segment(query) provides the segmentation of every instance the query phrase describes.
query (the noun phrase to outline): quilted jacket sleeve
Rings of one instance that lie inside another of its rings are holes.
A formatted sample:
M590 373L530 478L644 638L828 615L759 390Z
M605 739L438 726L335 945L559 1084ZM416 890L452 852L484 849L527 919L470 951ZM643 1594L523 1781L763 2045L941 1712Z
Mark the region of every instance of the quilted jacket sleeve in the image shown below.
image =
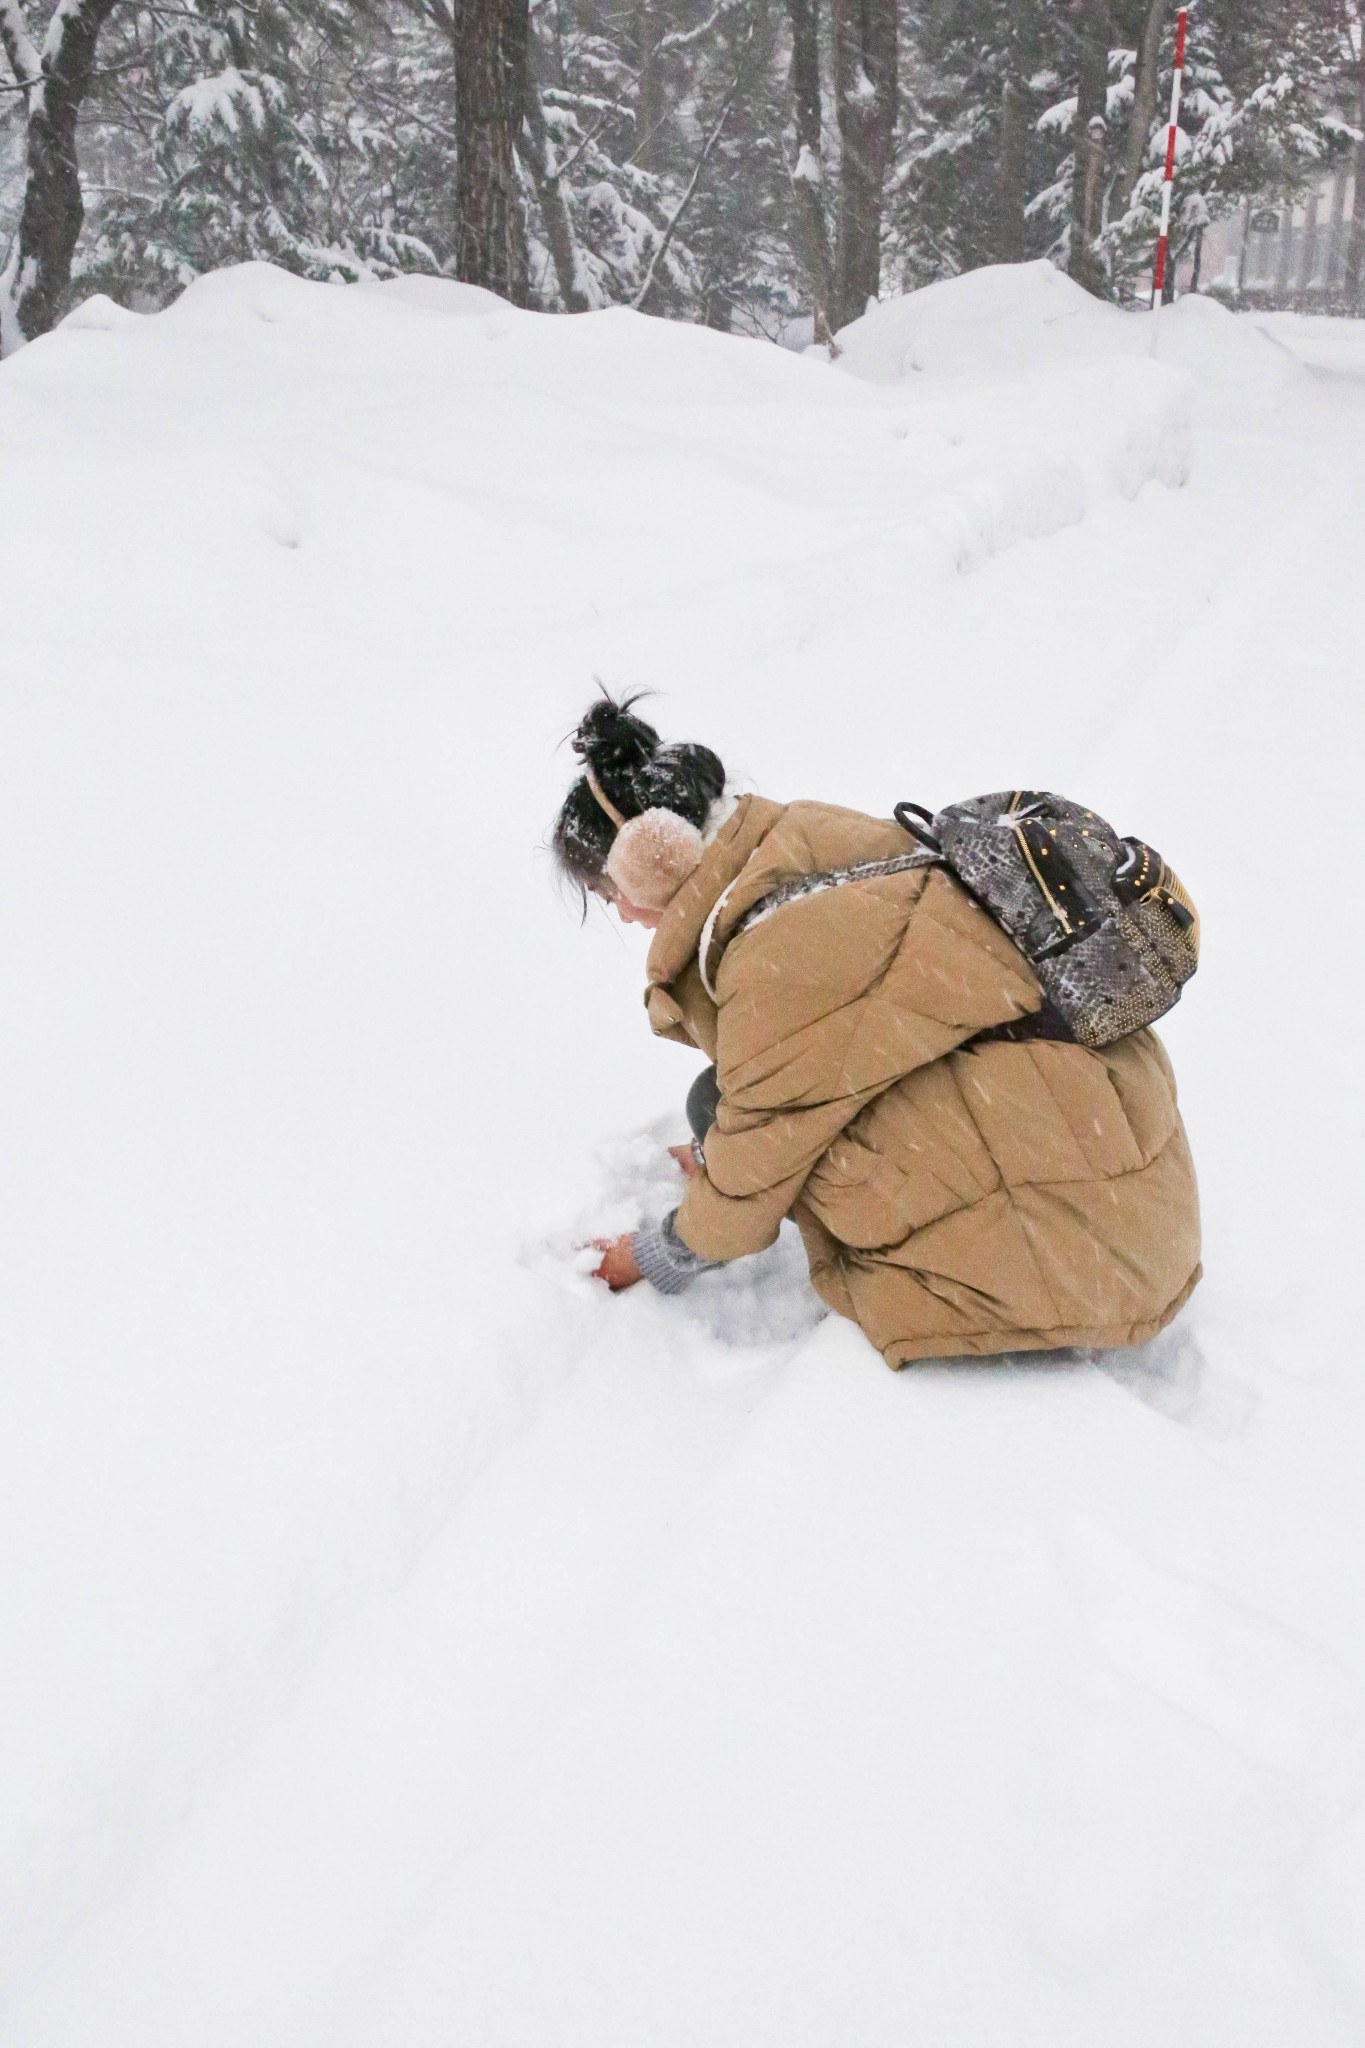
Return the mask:
M691 1180L673 1223L679 1239L701 1258L721 1263L764 1249L775 1241L782 1221L798 1198L812 1166L862 1104L828 1105L826 1116L818 1121L794 1112L772 1114L745 1130L723 1132L717 1124L705 1143L706 1171ZM759 1184L751 1185L760 1156L776 1163L776 1178L764 1180L764 1167L759 1165ZM743 1139L756 1132L762 1143L751 1158ZM738 1191L726 1193L719 1176L728 1174Z

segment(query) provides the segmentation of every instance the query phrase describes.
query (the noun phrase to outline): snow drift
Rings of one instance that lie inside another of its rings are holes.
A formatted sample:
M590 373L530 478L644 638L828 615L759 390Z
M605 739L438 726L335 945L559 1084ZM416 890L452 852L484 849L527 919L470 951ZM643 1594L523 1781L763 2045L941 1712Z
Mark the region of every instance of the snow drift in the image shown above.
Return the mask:
M1359 977L1335 904L1276 830L1312 818L1316 876L1349 873L1362 391L1316 386L1277 345L1206 307L1177 308L1153 366L1137 329L1033 268L935 287L848 329L839 366L624 313L546 320L432 281L330 289L251 267L209 278L150 320L95 302L0 370L3 790L4 1379L0 1905L4 2048L757 2042L1227 2048L1356 2042L1362 2023L1360 1350L1347 1276L1358 1229ZM1201 902L1207 960L1167 1031L1204 1184L1209 1277L1184 1320L1145 1355L888 1373L852 1328L820 1318L792 1244L673 1301L602 1295L573 1246L668 1206L690 1060L647 1036L637 939L567 914L538 849L571 765L559 747L598 676L658 687L665 729L708 739L751 784L875 808L1030 782L1074 792L1167 851Z
M924 375L990 381L1040 379L1047 387L1061 370L1072 379L1107 366L1113 391L1160 391L1157 372L1173 367L1197 378L1204 409L1214 399L1231 397L1238 403L1273 401L1303 387L1304 373L1296 352L1275 343L1272 322L1239 320L1211 298L1189 297L1161 314L1157 359L1153 357L1151 323L1096 299L1050 263L1043 260L1015 266L990 266L875 306L839 334L840 366L862 378L886 384ZM1108 424L1111 435L1123 420L1117 405Z

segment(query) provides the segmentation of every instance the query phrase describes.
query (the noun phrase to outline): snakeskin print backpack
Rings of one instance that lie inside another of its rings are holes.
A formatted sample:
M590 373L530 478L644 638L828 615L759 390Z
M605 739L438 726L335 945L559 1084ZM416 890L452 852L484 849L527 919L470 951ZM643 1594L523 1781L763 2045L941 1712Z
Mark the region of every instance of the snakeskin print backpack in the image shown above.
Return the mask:
M1120 838L1104 818L1062 797L1039 791L1015 790L966 799L933 814L909 802L895 806L895 819L920 845L914 853L790 880L751 907L730 933L730 942L786 902L846 883L928 865L945 865L1020 949L1040 981L1045 999L1039 1013L980 1034L980 1039L1053 1039L1099 1049L1155 1022L1173 1007L1198 964L1199 924L1194 905L1175 874L1152 848L1136 838ZM700 956L706 960L709 937L704 933Z
M1064 1037L1095 1050L1154 1023L1174 1006L1198 964L1199 923L1193 902L1171 869L1151 847L1134 837L1122 838L1096 813L1051 793L1016 790L956 802L932 817L913 804L896 805L896 820L920 842L931 859L946 865L1024 953L1043 987L1042 1035Z

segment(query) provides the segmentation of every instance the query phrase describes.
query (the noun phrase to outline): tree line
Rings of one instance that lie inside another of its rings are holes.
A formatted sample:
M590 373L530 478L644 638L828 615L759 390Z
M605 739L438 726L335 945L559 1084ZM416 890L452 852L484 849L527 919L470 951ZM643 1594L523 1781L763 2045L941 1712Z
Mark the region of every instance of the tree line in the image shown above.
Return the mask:
M311 278L346 280L418 271L486 285L519 305L572 312L612 304L778 337L802 319L826 342L873 298L988 263L1050 256L1091 290L1123 301L1149 283L1176 12L1171 0L173 0L0 0L0 351L45 332L76 299L99 289L140 308L161 305L207 269L259 257ZM1365 203L1365 0L1199 0L1192 12L1176 173L1173 248L1194 251L1208 222L1253 196L1288 197L1347 156L1361 166L1348 278L1359 297Z

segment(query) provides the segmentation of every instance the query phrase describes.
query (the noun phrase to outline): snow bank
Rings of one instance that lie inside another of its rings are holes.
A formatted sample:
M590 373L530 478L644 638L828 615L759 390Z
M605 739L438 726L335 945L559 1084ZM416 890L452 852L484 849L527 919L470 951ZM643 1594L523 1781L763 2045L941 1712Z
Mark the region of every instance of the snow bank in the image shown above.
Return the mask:
M1150 480L1178 487L1188 479L1190 456L1190 392L1187 382L1165 366L1136 359L1134 323L1096 301L1047 263L989 268L874 307L839 334L839 369L877 385L909 385L949 403L948 392L990 442L997 462L1009 462L1014 496L1013 519L1001 523L1009 539L1021 531L1039 536L1082 514L1089 499L1112 491L1131 498Z
M207 278L155 319L95 304L0 368L0 559L7 631L0 717L3 1446L0 1450L0 1994L4 2048L808 2043L1331 2048L1360 2038L1362 1596L1355 1298L1360 984L1335 902L1267 832L1266 815L1314 820L1319 873L1349 872L1360 415L1291 378L1273 409L1205 410L1198 466L1181 492L1137 488L1167 469L1183 383L1165 364L1041 354L1034 313L974 313L970 278L859 322L840 367L625 313L549 321L443 284L325 288L255 267ZM1176 1332L1144 1355L887 1374L853 1328L821 1318L792 1243L678 1301L602 1295L573 1247L668 1205L690 1060L645 1031L639 936L576 922L554 895L539 844L572 765L560 745L598 676L659 687L661 725L718 744L741 781L873 808L1031 781L1076 792L1171 853L1205 913L1206 966L1169 1026L1207 1203L1209 1278ZM845 375L878 323L923 332L924 372ZM1199 332L1234 393L1250 336L1214 320ZM1295 932L1293 1011L1269 986L1268 947Z
M878 305L840 333L841 367L876 382L899 382L922 375L995 380L1025 374L1044 379L1063 365L1073 377L1086 365L1108 365L1116 424L1122 422L1122 393L1146 393L1149 406L1162 387L1145 367L1151 360L1150 318L1096 300L1046 260L1026 264L990 266ZM1303 386L1302 374L1292 356L1256 324L1237 318L1211 299L1189 295L1160 314L1159 366L1185 372L1204 405L1228 400L1241 407L1272 402Z
M1352 379L1365 377L1365 321L1320 315L1289 313L1269 313L1244 315L1244 321L1319 377Z

